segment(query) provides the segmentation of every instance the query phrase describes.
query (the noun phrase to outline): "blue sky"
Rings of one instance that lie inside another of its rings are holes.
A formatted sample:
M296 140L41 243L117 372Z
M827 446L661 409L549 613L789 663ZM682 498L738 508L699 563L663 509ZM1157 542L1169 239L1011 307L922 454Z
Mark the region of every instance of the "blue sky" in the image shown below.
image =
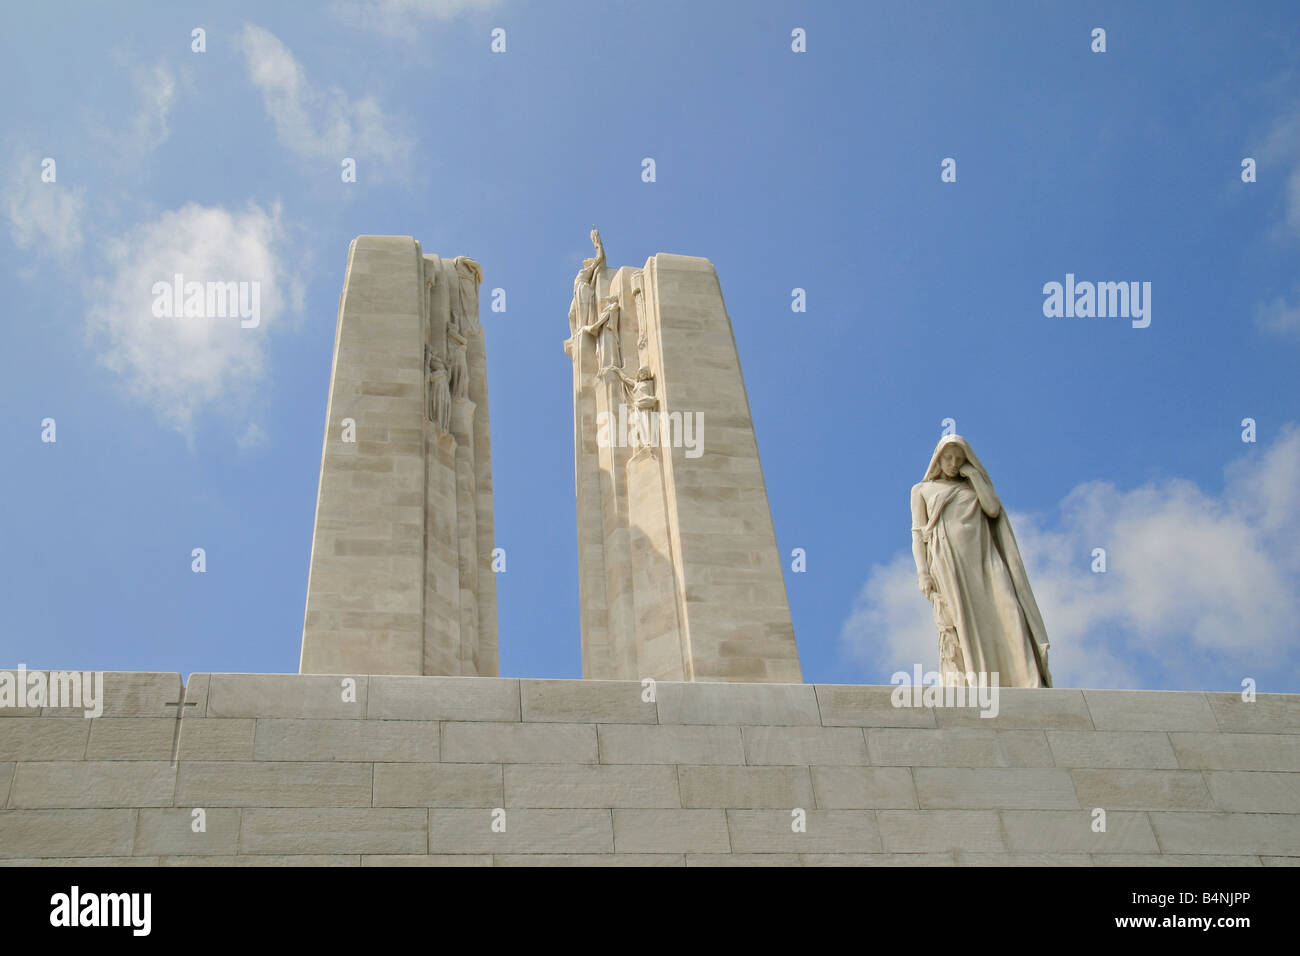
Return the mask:
M658 251L709 257L717 268L740 353L781 551L807 550L807 571L785 576L806 681L885 684L894 670L937 665L936 637L910 561L908 499L949 416L979 454L1011 514L1052 642L1057 685L1232 690L1251 677L1262 691L1300 692L1300 8L1291 3L1001 4L660 2L652 5L458 0L381 0L369 3L26 5L8 12L0 74L9 93L0 134L0 239L6 346L1 352L0 666L196 672L296 672L337 305L350 239L359 234L415 235L429 253L476 257L488 288L507 290L507 312L486 311L497 539L509 557L498 583L503 676L580 677L569 359L562 351L573 276L598 224L612 264L638 266ZM179 267L262 281L261 325L162 331L148 313L148 284ZM1043 285L1081 280L1151 282L1151 320L1045 317ZM341 183L341 158L357 159L358 182ZM1107 548L1106 573L1090 570L1094 547ZM194 547L206 549L207 572L191 573ZM791 312L793 288L806 289L807 312ZM641 181L642 158L655 158L657 182ZM191 51L192 28L206 30L206 53ZM940 182L941 161L956 160L956 182ZM807 52L791 51L792 29L806 30ZM1091 52L1093 28L1106 29L1106 52ZM41 442L43 419L55 419L57 442ZM1257 182L1242 182L1243 158L1255 159ZM506 52L489 50L496 27L506 30ZM56 182L41 182L44 158L56 160ZM1243 418L1255 419L1256 442L1243 442Z

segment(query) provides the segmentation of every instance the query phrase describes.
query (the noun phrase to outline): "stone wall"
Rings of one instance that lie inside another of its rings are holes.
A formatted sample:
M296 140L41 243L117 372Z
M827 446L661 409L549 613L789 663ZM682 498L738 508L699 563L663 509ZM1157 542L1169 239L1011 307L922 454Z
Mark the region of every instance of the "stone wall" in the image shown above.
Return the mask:
M79 710L0 708L0 859L9 864L62 863L173 865L861 864L1288 865L1300 862L1300 695L1263 695L1249 704L1235 694L1054 689L1001 691L999 716L983 719L975 709L892 707L890 687L786 684L658 683L655 702L644 702L640 683L456 677L356 676L352 701L340 676L194 674L186 689L177 674L106 674L103 716L87 720ZM1094 807L1106 810L1106 831L1093 832ZM794 809L806 812L806 832L792 832ZM492 830L496 808L504 809L506 832ZM206 832L194 832L195 808L206 814Z

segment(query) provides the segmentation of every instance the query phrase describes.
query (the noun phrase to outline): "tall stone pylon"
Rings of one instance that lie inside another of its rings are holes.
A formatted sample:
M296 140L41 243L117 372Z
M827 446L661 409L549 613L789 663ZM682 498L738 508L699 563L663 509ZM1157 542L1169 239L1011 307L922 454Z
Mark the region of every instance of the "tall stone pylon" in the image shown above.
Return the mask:
M659 253L639 268L609 268L598 231L591 231L596 256L586 259L575 280L566 350L573 366L574 429L583 678L800 683L802 676L772 520L732 328L714 267L707 259Z
M300 673L497 676L498 670L496 589L492 562L494 538L486 363L478 306L481 271L474 259L427 256L411 236L359 236L351 244L338 317L303 632Z

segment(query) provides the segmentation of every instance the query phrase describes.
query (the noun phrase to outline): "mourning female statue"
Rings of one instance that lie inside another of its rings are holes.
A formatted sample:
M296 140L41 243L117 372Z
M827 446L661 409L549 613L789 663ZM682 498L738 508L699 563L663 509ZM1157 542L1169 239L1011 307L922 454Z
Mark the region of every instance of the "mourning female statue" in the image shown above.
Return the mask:
M606 267L606 259L602 241L598 231L594 227L589 234L597 255L593 258L584 258L582 267L574 278L573 295L569 315L571 340L580 328L593 324L596 320L596 276Z
M986 471L964 437L950 434L939 441L922 480L911 489L912 540L920 590L931 602L939 633L942 682L968 685L995 672L998 686L1051 687L1047 660L1048 642L1042 618L1031 590L1012 528Z

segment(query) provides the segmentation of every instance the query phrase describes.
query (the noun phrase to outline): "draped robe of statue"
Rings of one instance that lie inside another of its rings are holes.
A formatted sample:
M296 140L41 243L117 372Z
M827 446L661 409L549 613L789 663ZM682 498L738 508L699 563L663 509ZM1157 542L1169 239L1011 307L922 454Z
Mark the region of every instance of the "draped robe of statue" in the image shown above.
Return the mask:
M943 682L968 683L967 674L997 674L998 686L1051 687L1051 679L1047 664L1048 641L1042 618L1031 590L1010 522L993 493L991 480L965 439L952 434L939 441L922 481L912 488L913 536L919 535L922 547L915 550L919 574L930 574L937 590L930 595L940 633ZM957 444L985 484L997 510L991 518L985 510L971 480L960 476L946 480L939 465L940 453L950 444Z

